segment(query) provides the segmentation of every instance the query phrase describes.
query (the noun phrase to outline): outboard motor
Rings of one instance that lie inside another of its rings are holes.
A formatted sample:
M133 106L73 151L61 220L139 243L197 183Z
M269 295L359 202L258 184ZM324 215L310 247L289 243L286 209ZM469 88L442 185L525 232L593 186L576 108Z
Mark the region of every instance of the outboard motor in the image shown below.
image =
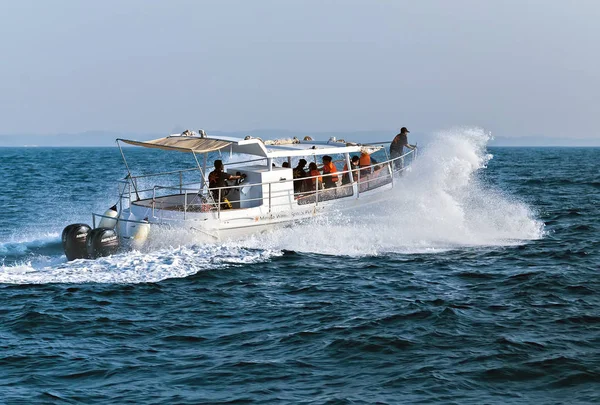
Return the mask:
M114 205L108 209L104 214L98 225L98 228L105 228L114 229L117 223L118 212L117 207L118 206Z
M86 245L91 228L90 226L80 223L72 224L64 228L61 238L64 252L69 261L77 259L85 259L89 258L88 255Z
M112 255L118 251L119 247L119 239L115 230L106 228L94 228L89 234L87 239L86 248L88 256L93 259L100 257Z

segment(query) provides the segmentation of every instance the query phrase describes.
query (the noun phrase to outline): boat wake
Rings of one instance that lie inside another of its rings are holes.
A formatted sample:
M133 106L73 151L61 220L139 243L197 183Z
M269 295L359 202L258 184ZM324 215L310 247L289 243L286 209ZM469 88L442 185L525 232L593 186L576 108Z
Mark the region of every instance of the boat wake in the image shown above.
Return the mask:
M64 257L37 257L10 265L0 266L0 283L15 284L79 283L153 283L168 279L188 277L202 271L220 269L234 266L268 261L274 256L281 255L281 252L265 249L257 250L225 245L209 244L201 245L182 246L151 252L132 251L94 260L75 260L68 263Z
M63 255L58 232L23 241L0 242L0 283L28 284L47 283L142 283L189 276L205 270L221 269L230 266L268 261L288 250L330 255L371 256L394 254L434 253L476 246L502 246L519 244L541 238L544 233L543 223L535 218L535 213L524 203L495 186L483 183L478 174L492 158L485 149L490 136L481 129L473 128L441 132L422 151L419 157L406 174L397 180L402 185L393 189L391 198L382 203L364 207L359 210L333 213L284 228L234 241L218 244L202 233L161 230L159 235L154 234L143 251L132 251L94 260L76 260L68 263Z

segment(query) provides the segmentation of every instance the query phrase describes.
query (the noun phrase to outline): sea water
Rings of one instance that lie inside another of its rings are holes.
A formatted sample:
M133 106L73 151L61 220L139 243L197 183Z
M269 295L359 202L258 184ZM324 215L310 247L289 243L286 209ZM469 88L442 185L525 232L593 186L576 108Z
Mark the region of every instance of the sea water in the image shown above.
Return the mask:
M91 223L91 212L101 213L118 201L115 181L127 175L117 148L0 148L0 338L0 403L134 403L157 404L239 403L391 404L404 403L598 403L600 399L600 172L598 148L488 148L489 135L475 128L444 132L420 151L418 161L398 180L390 201L351 212L335 213L289 227L218 244L194 232L159 230L145 248L95 260L66 261L60 242L62 227L75 222ZM178 154L164 156L152 150L125 149L133 167L150 167L153 171L189 167Z

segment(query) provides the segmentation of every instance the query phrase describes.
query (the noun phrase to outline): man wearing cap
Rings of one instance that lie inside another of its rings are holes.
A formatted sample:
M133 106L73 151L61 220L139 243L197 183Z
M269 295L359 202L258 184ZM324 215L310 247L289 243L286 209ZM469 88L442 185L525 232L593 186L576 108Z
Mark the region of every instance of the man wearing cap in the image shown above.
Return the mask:
M397 171L403 168L403 163L400 157L403 155L403 151L405 147L412 150L417 147L414 145L410 145L408 142L407 134L411 132L405 127L402 127L400 133L396 135L391 143L390 148L390 155L392 159L396 159L394 162L394 166Z

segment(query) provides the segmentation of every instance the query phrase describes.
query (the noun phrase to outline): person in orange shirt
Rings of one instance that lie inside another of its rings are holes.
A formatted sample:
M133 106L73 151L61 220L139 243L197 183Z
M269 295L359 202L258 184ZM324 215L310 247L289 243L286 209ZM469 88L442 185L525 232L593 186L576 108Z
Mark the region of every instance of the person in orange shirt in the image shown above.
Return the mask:
M311 190L316 190L316 186L317 187L321 188L322 182L322 178L315 162L311 162L309 165L309 177L319 176L320 177L310 179L308 180L312 181L312 186Z
M359 166L362 170L360 172L361 176L365 176L371 173L372 169L370 166L371 166L371 158L369 154L364 151L362 151L359 160Z
M332 157L327 155L322 157L323 166L322 171L323 169L323 173L324 181L323 179L324 188L332 188L337 186L337 182L339 179L336 166L332 162Z

